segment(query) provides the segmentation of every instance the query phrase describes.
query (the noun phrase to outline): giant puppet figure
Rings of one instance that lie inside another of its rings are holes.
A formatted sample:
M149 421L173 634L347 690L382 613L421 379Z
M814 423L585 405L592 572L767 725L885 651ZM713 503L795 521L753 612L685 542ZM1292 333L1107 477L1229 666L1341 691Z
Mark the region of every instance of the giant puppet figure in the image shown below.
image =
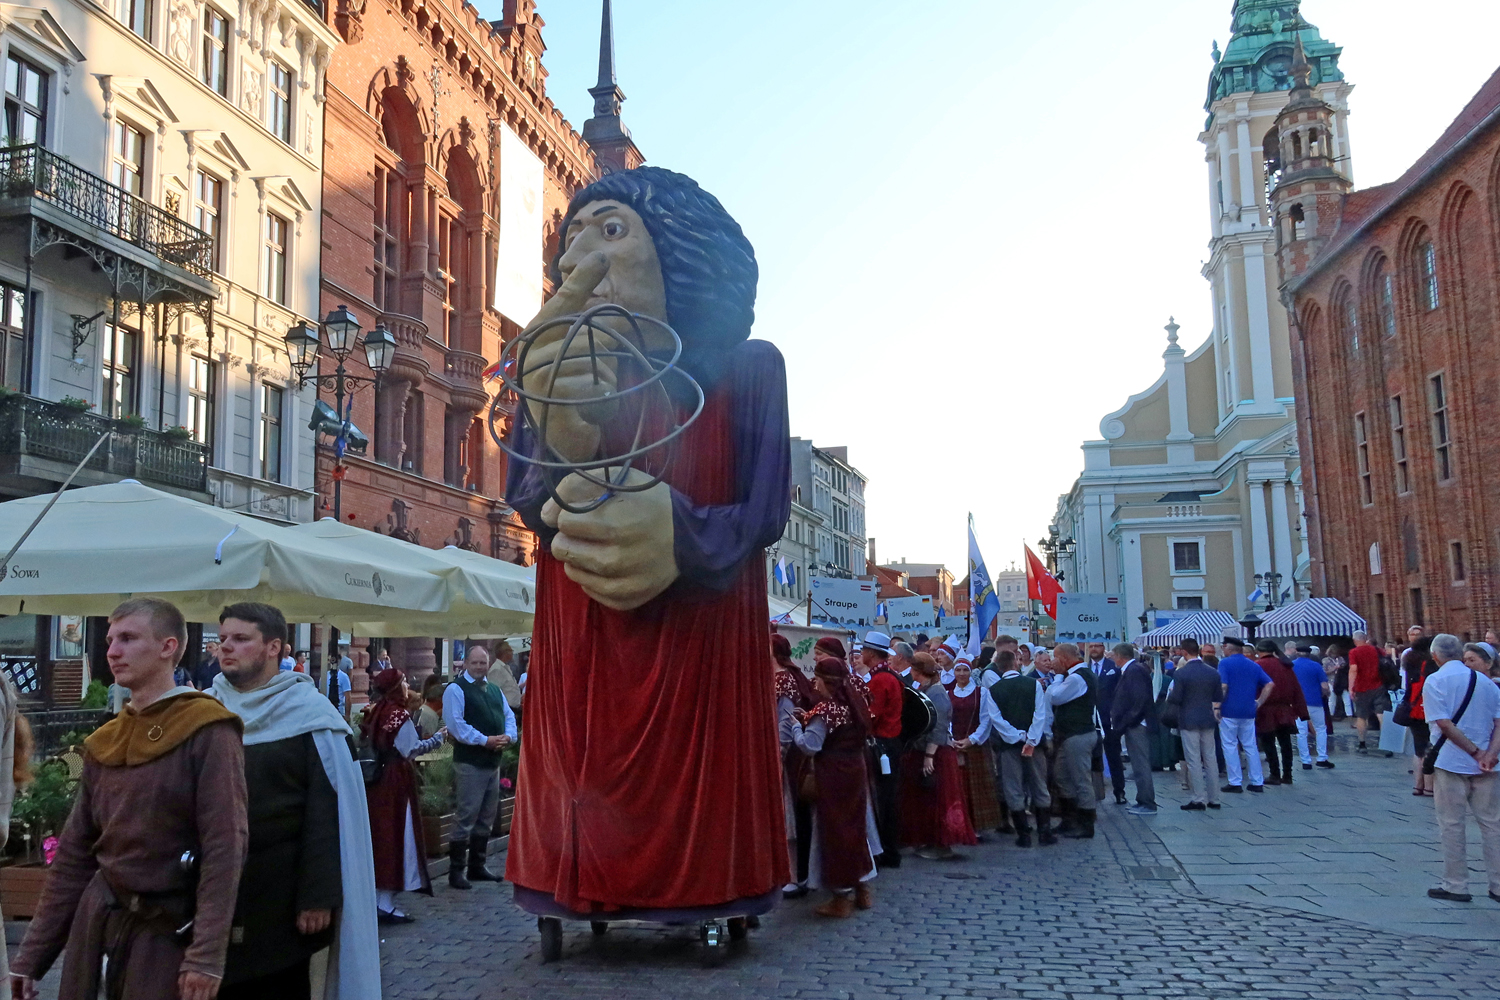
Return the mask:
M629 386L620 366L580 356L582 341L539 338L519 358L519 381L531 391L505 442L511 458L506 498L541 541L523 750L507 865L518 903L533 913L573 916L661 912L675 918L753 913L766 909L787 879L763 550L779 538L789 517L789 436L784 361L771 342L749 339L758 271L751 244L717 200L684 175L647 167L608 175L572 198L552 267L560 285L527 332L609 302L640 318L645 350L659 358L673 352L653 331L664 322L680 336L679 378L667 398L669 422L686 423L653 481L642 468L612 472L630 489L602 490L595 475L557 473L557 464L630 453L641 427L623 416ZM599 401L567 407L534 402L537 398Z

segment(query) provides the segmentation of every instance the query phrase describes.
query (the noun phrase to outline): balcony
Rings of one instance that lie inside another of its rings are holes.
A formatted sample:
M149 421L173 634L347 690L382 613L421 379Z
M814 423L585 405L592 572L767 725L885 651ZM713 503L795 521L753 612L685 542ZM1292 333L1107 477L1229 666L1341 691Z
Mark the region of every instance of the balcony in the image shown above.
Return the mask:
M14 248L34 257L49 246L60 245L85 253L92 262L92 271L104 274L110 285L104 290L138 301L197 301L218 295L212 280L213 247L210 235L168 212L36 144L0 149L0 217L28 217L31 222L22 245ZM14 234L3 249L13 248ZM65 260L78 256L66 253Z
M79 485L93 485L128 478L207 501L208 452L205 445L173 435L141 428L14 391L0 398L0 490L11 495L30 495L60 485L105 432L112 432L73 481Z

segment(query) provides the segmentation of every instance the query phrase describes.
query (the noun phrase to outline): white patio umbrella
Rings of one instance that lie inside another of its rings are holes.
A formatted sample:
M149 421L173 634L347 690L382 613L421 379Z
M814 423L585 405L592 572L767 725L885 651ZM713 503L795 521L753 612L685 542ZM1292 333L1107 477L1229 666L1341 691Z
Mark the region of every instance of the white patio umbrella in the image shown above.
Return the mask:
M0 613L106 615L123 600L137 596L159 596L178 604L188 621L213 622L226 603L257 600L278 606L290 621L331 623L340 618L380 618L395 612L430 613L446 612L450 598L446 581L423 567L387 560L373 551L304 534L252 517L126 481L65 491L11 559L0 582ZM0 503L0 552L10 549L52 497L44 495Z
M447 593L447 608L440 612L424 612L393 608L382 614L372 614L370 608L329 616L329 623L354 635L387 637L410 636L477 637L530 632L535 609L535 571L455 547L432 549L327 518L286 528L290 534L360 551L382 562L431 573L443 580Z

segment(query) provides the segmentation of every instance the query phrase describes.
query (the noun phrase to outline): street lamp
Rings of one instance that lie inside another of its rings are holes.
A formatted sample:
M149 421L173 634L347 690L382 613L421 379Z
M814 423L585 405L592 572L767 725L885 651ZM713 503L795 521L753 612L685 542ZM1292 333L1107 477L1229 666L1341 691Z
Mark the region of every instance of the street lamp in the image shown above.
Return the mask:
M1268 612L1274 609L1274 601L1279 598L1281 582L1284 576L1278 572L1268 572L1263 574L1258 573L1254 575L1254 580L1258 588L1262 589L1267 601L1266 608Z
M368 384L378 389L380 378L391 367L397 345L395 339L383 325L379 325L361 340L358 335L360 328L357 318L345 305L341 304L326 316L322 324L322 339L316 328L304 321L292 326L284 338L299 389L311 383L335 393L333 420L328 419L325 403L322 413L315 412L309 429L333 435L336 460L334 471L334 518L342 521L341 489L344 472L342 458L352 438L357 451L361 439L368 441L351 423L353 395L360 385ZM346 367L347 359L357 346L363 346L372 377L350 374ZM335 372L329 377L313 370L324 341L337 362Z

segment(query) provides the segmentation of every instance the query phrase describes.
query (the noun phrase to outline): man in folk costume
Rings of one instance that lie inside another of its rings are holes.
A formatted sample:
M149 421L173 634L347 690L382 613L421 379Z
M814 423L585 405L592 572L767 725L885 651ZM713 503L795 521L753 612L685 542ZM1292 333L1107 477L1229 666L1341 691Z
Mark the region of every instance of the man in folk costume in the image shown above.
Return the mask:
M362 776L349 751L350 726L307 675L277 670L287 633L286 619L275 606L243 602L225 608L220 617L221 668L210 693L244 721L244 775L248 791L250 846L236 908L221 1000L309 1000L311 992L310 958L324 948L329 949L323 1000L378 1000L381 994L374 872L369 815Z
M85 741L85 762L75 804L62 834L41 902L11 969L11 996L28 1000L37 996L35 982L64 953L60 1000L97 1000L102 982L108 1000L159 998L211 1000L219 991L230 933L232 906L247 843L246 798L239 720L209 696L174 684L173 674L187 641L182 613L166 601L142 597L119 605L110 618L107 658L116 681L132 689L132 702ZM101 977L101 959L108 957L107 974Z
M526 707L528 723L506 870L520 904L532 912L575 916L614 909L691 911L693 918L755 913L771 906L790 875L784 840L777 730L767 657L770 630L762 551L779 538L790 514L790 449L784 363L774 344L750 338L757 271L752 246L718 201L687 177L654 167L611 173L573 196L552 268L560 286L532 326L606 302L671 325L682 339L678 364L705 392L702 411L674 441L675 458L656 485L637 467L627 474L639 491L616 491L585 514L562 509L600 499L601 489L574 472L551 489L535 461L510 462L506 498L540 539L537 608ZM534 430L524 418L514 421L507 445L516 454L584 464L631 449L637 421L615 419L639 394L612 401L617 366L563 353L563 339L529 347L522 376L551 397L594 402L567 408L530 400L527 412L552 414ZM693 412L696 395L677 378L663 381L680 422ZM647 340L646 349L671 353L671 344Z
M500 687L488 679L497 672L491 669L489 655L483 644L471 643L466 650L464 669L443 694L443 719L455 743L454 755L457 821L450 847L449 886L468 891L474 881L499 881L498 877L486 867L487 849L499 803L499 767L503 749L517 739L517 721Z

